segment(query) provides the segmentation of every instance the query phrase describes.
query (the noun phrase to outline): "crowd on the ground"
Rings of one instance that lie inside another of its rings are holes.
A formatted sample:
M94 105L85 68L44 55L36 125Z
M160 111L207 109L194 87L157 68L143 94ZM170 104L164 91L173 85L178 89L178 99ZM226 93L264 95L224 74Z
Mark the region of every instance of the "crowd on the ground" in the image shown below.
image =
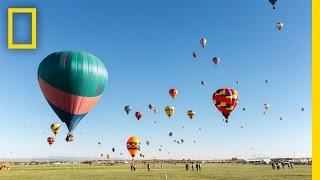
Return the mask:
M291 162L282 162L284 161L280 162L281 161L277 162L270 162L270 163L272 167L272 169L280 170L281 169L285 169L285 166L289 167L287 168L289 169L293 169L293 163Z

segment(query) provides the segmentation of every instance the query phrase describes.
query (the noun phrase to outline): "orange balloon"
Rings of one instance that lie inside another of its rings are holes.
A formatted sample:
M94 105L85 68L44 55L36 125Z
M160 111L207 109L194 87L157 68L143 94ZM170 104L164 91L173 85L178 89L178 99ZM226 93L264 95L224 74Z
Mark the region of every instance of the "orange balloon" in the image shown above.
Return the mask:
M134 157L138 154L139 154L140 148L140 141L139 137L135 136L130 137L127 141L127 148L131 156Z

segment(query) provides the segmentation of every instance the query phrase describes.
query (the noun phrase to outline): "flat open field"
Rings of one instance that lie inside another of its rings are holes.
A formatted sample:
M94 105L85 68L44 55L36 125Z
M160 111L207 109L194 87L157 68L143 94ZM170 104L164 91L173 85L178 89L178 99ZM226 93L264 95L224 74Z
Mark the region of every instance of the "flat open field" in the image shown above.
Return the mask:
M161 169L159 163L153 169L153 164L150 172L147 171L145 164L137 164L137 171L133 172L130 171L130 165L126 164L119 164L110 166L98 165L59 165L51 166L47 165L19 166L11 166L9 170L0 171L0 180L22 180L36 179L55 180L59 179L66 180L75 180L84 179L88 180L123 179L135 179L133 180L141 179L145 180L150 179L166 179L166 175L168 180L177 179L238 179L248 180L253 179L255 180L260 179L293 179L300 180L311 179L311 166L303 165L300 166L296 165L293 170L286 169L276 170L272 170L270 165L251 165L229 164L204 164L201 171L190 171L186 172L184 164L178 164L174 165L170 164L164 164L164 170Z

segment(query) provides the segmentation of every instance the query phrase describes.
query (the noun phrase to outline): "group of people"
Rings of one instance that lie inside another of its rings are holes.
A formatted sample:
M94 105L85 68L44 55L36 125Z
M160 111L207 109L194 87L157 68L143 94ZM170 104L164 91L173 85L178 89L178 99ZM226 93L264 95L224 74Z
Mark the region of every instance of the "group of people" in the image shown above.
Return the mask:
M191 168L193 172L196 168L196 172L197 171L201 170L201 163L199 162L195 162L197 163L192 162L191 164ZM186 163L185 167L187 172L188 170L189 172L189 163Z
M270 163L272 167L272 169L275 169L280 170L281 168L284 169L287 164L288 169L293 169L293 163L291 162L272 162Z
M131 164L131 171L136 171L136 165L135 164Z

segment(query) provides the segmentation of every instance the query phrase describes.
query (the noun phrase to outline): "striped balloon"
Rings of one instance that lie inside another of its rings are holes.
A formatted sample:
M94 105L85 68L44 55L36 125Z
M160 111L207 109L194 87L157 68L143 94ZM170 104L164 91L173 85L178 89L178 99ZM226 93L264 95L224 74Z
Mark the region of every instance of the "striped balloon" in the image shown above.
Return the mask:
M71 51L64 51L60 52L56 52L46 57L40 64L38 68L38 81L43 94L51 107L60 119L67 125L69 132L72 132L85 115L90 111L99 100L107 82L108 77L106 69L102 61L93 55L85 52Z
M223 89L218 89L213 95L212 100L216 107L223 115L227 120L228 118L231 113L236 107L238 103L238 98L239 96L237 91L233 89L227 88L221 88Z
M127 148L131 156L134 157L138 154L139 154L140 148L140 141L139 137L135 136L130 137L127 141Z

